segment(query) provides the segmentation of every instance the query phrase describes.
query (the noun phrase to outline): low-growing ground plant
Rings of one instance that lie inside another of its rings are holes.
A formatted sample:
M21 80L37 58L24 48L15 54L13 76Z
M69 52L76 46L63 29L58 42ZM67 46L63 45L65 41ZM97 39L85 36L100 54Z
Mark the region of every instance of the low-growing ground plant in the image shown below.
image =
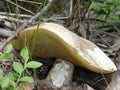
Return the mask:
M100 22L96 25L99 27L105 27L101 29L104 29L102 30L108 31L112 28L110 27L106 27L110 25L118 31L119 34L120 32L119 33L119 28L117 28L117 25L116 27L114 23L116 23L120 22L120 15L116 14L119 12L120 12L120 1L118 0L104 0L101 2L97 2L93 1L92 4L91 4L89 9L92 10L97 14L98 18L99 19L104 21L102 22Z
M120 20L119 14L118 16L116 13L116 12L120 10L120 4L119 0L105 0L102 2L92 2L91 7L90 5L90 9L91 9L98 13L98 15L99 19L106 20L110 20L114 22L115 20L115 22L119 22Z
M7 76L6 73L5 75L2 69L0 69L0 90L23 90L23 89L20 85L20 83L26 82L30 83L34 83L34 79L30 76L27 76L25 73L25 72L27 68L33 68L31 69L36 68L37 68L41 66L42 64L39 62L31 60L33 61L29 61L30 58L27 46L25 46L21 51L21 53L20 54L23 59L23 62L25 63L22 64L19 62L14 61L12 65L10 66L13 66L14 71L12 72L8 72ZM0 59L1 61L4 60L12 58L12 54L11 56L10 51L12 50L12 46L11 44L7 46L7 50L1 55L0 54Z

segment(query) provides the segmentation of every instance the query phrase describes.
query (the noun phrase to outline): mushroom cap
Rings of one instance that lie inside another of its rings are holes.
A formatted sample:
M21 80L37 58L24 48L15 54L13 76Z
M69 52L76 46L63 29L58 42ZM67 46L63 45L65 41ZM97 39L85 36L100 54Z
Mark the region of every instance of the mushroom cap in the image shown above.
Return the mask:
M25 44L27 44L29 48L31 55L34 57L51 58L51 57L60 58L67 60L71 62L76 65L80 66L87 69L98 73L102 73L106 74L107 73L111 73L117 70L116 66L115 65L107 55L105 55L105 53L93 43L79 36L72 32L60 25L53 23L41 23L39 27L37 25L25 29L20 32L17 38L12 41L13 47L18 50L21 50Z

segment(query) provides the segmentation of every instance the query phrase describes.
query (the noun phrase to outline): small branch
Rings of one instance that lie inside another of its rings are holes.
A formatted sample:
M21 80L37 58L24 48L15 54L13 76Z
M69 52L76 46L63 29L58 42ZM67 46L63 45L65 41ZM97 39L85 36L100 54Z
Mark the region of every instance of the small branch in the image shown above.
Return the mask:
M32 16L31 15L19 14L12 13L0 12L0 19L6 19L14 22L21 23L27 23L27 22ZM23 20L19 18L24 18L24 20ZM16 15L17 17L18 18L15 17Z
M42 3L37 2L33 1L23 0L18 0L19 2L23 2L28 3L41 5Z
M21 17L25 18L29 18L33 16L29 15L21 14L12 13L0 12L0 15L4 16L2 15L8 16L12 16L10 17L14 16L13 17L17 15L17 16L23 18Z
M0 15L0 19L6 19L14 22L23 23L27 23L27 20L29 19L25 19L23 20L17 19L13 17L9 16L6 16Z
M9 37L8 38L5 42L4 41L0 47L0 51L2 51L8 43L14 39L17 35L17 33L18 35L20 31L21 32L25 27L29 25L36 19L45 12L51 7L55 0L49 0L49 2L43 9L30 19L29 19L27 23L24 23L19 29L18 27L18 31L17 29L16 32L12 35Z
M20 6L21 5L16 4L9 0L5 0L9 3L12 4L21 9L33 15L36 15L34 13L29 10L27 10L27 9Z
M11 31L4 29L0 28L0 36L4 37L8 37L12 35L13 33L13 31Z
M90 0L86 3L88 4L84 7L84 9L83 13L82 18L85 18L86 13L87 13L90 6L92 2L92 0Z

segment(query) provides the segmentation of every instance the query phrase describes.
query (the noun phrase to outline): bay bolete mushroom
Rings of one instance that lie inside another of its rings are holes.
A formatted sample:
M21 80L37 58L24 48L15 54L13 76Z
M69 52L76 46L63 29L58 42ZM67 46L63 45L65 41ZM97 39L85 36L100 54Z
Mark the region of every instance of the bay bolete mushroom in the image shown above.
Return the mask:
M12 41L13 47L18 50L21 50L25 44L26 42L29 48L32 53L32 56L40 57L45 58L49 58L53 57L57 58L61 58L69 61L76 65L78 65L85 68L98 73L111 73L117 70L116 66L115 65L110 59L109 57L104 54L105 53L93 43L83 38L68 30L62 26L54 23L41 23L37 31L37 26L38 25L27 28L20 32L17 38ZM36 33L36 35L34 38L34 34Z

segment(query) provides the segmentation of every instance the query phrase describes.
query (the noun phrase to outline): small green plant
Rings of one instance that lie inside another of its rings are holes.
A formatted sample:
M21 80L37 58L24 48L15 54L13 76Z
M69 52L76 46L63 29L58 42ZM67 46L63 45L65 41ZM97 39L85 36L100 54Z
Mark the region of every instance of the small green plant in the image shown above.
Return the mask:
M107 20L108 22L109 23L104 22L100 22L96 25L99 27L101 27L101 26L104 28L101 28L105 31L108 31L112 28L110 27L103 27L103 26L106 26L111 25L116 29L118 33L120 33L119 30L115 25L111 24L112 23L116 22L120 22L120 16L115 13L119 12L120 8L120 4L119 0L105 0L102 2L97 2L93 1L92 4L91 4L89 9L92 10L93 10L97 13L98 17L98 19L103 20Z
M3 54L0 55L0 60L3 61L7 60L12 58L12 55L10 53L12 49L13 48L11 44L8 44L6 50Z
M101 3L102 2L95 2L93 1L90 7L90 9L91 9L98 13L99 15L98 14L99 19L106 20L110 20L114 22L119 22L120 20L120 18L117 14L116 16L116 12L120 10L120 4L119 0L105 0Z
M28 68L37 68L41 66L42 64L39 62L33 61L29 61L29 58L30 60L28 49L26 45L21 51L20 55L21 55L24 61L24 62L23 66L20 62L14 62L13 64L13 68L15 72L10 72L6 75L4 74L2 69L0 69L0 88L1 88L0 90L22 90L24 89L17 84L24 82L28 82L30 83L34 82L34 79L32 77L25 75L25 70ZM8 59L9 55L10 56L12 55L8 53L12 49L11 45L7 47L9 47L9 49L7 49L7 51L0 56L1 57L3 58L1 59ZM8 54L5 54L6 53Z

